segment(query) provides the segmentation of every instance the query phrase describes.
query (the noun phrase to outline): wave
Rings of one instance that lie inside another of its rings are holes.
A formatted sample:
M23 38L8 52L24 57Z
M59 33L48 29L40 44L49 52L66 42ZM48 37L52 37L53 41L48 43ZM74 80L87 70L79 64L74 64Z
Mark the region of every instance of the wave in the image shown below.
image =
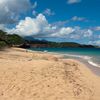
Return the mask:
M100 66L92 61L88 61L88 63L96 67L100 67Z
M64 58L69 57L80 58L84 60L89 64L95 67L99 67L100 69L100 64L95 63L92 59L94 58L91 56L79 55L70 54L66 54L62 52L48 52L48 50L44 50L43 52L46 52L59 55L60 54L61 56L62 54ZM32 51L32 50L31 49L31 51Z
M46 50L42 51L45 52L49 52Z
M89 60L93 57L88 56L76 55L69 54L65 54L63 55L73 57L85 59L85 60Z
M68 54L64 54L64 56L68 57L66 56L72 57L79 58L83 59L91 65L95 67L99 67L100 69L100 65L92 61L92 59L93 57L88 56L76 55Z

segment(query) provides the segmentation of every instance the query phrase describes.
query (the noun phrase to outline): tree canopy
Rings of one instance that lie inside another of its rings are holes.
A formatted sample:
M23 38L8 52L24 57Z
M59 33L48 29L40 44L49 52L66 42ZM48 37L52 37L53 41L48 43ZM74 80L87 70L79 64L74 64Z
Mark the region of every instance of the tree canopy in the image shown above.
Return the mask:
M0 48L5 48L3 47L9 46L20 45L24 43L25 42L23 38L18 35L14 34L8 34L5 32L1 30L0 31Z

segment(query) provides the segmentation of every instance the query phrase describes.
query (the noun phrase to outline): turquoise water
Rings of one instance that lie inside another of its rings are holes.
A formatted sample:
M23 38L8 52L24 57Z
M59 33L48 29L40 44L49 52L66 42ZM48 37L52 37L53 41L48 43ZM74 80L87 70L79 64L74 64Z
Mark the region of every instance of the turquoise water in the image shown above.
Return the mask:
M100 48L32 48L29 50L33 50L40 51L49 52L58 53L64 55L65 58L77 58L80 59L78 58L86 60L88 63L96 67L100 67Z

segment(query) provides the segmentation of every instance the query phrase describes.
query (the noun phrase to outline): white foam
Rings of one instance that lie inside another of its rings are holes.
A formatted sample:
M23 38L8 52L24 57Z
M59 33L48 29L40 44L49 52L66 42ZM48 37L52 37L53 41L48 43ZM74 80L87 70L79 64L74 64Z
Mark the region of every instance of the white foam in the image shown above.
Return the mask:
M86 56L76 55L64 54L67 56L73 57L77 57L85 60L91 65L95 67L99 67L100 69L100 65L97 64L90 60L94 57Z
M93 57L87 56L76 55L66 54L65 54L66 56L75 57L81 58L87 60L89 60Z
M45 52L49 52L46 50L42 51Z
M100 66L97 64L89 60L88 63L92 65L92 66L99 67L100 69Z
M72 57L80 58L85 60L91 65L95 67L99 67L100 69L100 65L99 65L95 63L91 60L93 57L89 56L80 55L68 54L61 53L49 52L46 50L44 50L44 52L48 52L48 53L60 55ZM30 49L30 51L31 51L31 50Z

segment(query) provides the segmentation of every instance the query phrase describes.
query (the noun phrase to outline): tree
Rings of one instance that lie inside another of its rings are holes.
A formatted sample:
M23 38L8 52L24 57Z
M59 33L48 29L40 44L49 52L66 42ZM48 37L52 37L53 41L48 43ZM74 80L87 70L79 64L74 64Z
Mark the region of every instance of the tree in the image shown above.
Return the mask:
M5 32L1 30L0 31L0 48L7 46L11 46L15 45L13 46L20 45L21 45L25 43L25 40L21 37L19 35L13 34L8 34Z
M6 47L7 46L6 42L2 41L0 41L0 49Z
M7 40L8 45L12 46L13 45L20 45L24 43L24 39L18 35L14 34L10 35L11 34L7 35L7 37L6 42Z
M7 37L7 33L1 30L0 31L0 40L2 41L6 39Z

